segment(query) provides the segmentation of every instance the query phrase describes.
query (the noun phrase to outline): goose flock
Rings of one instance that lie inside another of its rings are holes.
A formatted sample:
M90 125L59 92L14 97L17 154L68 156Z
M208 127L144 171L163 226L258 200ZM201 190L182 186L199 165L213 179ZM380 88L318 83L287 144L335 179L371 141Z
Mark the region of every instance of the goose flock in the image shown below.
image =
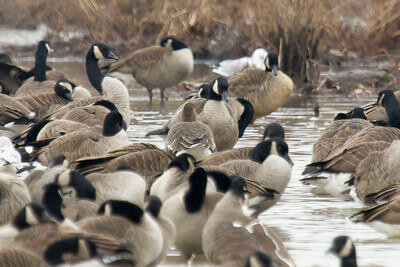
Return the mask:
M257 218L281 199L291 178L293 164L285 138L285 128L276 122L265 125L263 135L254 147L233 148L248 126L257 118L265 116L276 110L288 100L294 88L292 80L279 69L279 54L261 51L262 65L248 63L239 70L200 85L191 98L186 100L159 129L148 132L146 136L159 135L165 138L165 148L149 143L130 142L126 131L132 120L128 87L118 78L118 73L128 74L147 90L151 103L154 88L159 88L161 102L167 101L165 90L188 78L193 70L193 54L186 44L172 37L166 37L157 45L138 50L120 60L105 43L94 43L86 52L86 75L94 90L77 85L66 75L46 65L48 55L52 50L48 41L39 42L35 58L35 68L29 69L15 65L6 57L0 64L0 146L0 266L46 266L67 264L85 266L155 266L162 263L172 246L187 260L203 255L210 263L225 266L297 266L277 233ZM397 157L400 144L400 108L396 93L386 90L380 93L376 102L336 116L314 145L312 162L305 167L302 183L318 188L319 192L358 201L366 205L375 205L354 215L354 221L366 223L391 236L400 235L399 195L400 191ZM342 266L356 266L355 246L349 237L342 236L335 239L331 251L342 259ZM102 67L98 63L103 60L114 61Z

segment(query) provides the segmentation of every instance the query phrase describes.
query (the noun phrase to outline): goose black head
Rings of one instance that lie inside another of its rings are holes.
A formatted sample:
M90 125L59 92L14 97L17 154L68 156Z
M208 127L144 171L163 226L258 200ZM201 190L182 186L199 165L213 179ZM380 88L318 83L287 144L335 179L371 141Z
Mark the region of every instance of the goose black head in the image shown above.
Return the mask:
M59 240L49 245L46 249L44 253L44 257L47 262L52 265L56 265L66 263L64 258L64 254L68 254L68 263L75 263L81 261L88 260L96 256L97 256L97 251L96 246L89 238L81 236L74 237L60 240Z
M184 194L184 203L186 210L190 213L198 212L201 208L205 198L207 182L207 176L206 171L202 168L196 168L189 178L189 187L188 191Z
M283 139L283 141L285 137L285 133L283 128L279 123L275 122L268 124L265 129L263 135L263 140L270 139L275 137L279 137Z
M183 49L188 47L181 41L180 41L173 37L167 37L163 39L162 39L160 43L160 46L170 48L175 51L178 50Z
M90 48L87 54L87 58L89 57L96 60L105 59L110 59L119 60L119 59L113 52L109 46L103 43L94 43Z
M259 251L256 251L249 255L246 261L245 267L271 267L275 266L270 256L263 252Z
M339 120L345 120L349 119L348 115L344 113L339 113L334 117L334 121Z
M161 210L162 204L161 200L157 196L151 195L148 199L148 203L146 209L154 218L158 218L160 210Z
M229 190L231 183L231 179L229 176L222 172L216 171L211 171L207 172L207 174L214 182L217 188L217 191L220 192L225 193Z
M338 236L333 240L332 247L327 251L332 253L341 259L342 263L341 267L342 266L347 266L352 267L352 266L356 267L357 266L356 259L356 250L354 245L350 237L346 236Z
M9 55L5 53L0 53L0 62L6 63L8 64L12 64L12 61Z
M272 73L276 76L278 72L279 68L279 56L277 53L273 52L269 52L266 58L265 59L265 63L266 71L269 72L274 72Z
M364 112L364 109L360 107L356 107L358 108L354 108L352 114L351 118L354 119L362 119L366 120L367 119Z
M168 167L168 169L169 169L174 167L186 172L189 169L193 167L195 163L195 159L192 155L185 153L182 154L176 157L172 160L171 161Z
M86 179L86 177L75 171L67 170L57 175L55 181L58 185L64 188L65 187L72 187L76 190L76 194L78 198L83 199L95 200L96 198L96 190L89 180Z
M210 90L208 90L208 99L220 101L223 99L223 100L228 101L228 87L229 87L227 79L223 77L217 77L210 85Z
M105 202L99 207L98 214L98 215L113 216L118 216L123 217L127 219L136 224L140 223L143 216L144 212L141 208L136 205L126 201L116 200L109 200Z
M68 166L68 162L66 158L63 154L57 154L53 155L50 163L48 167L51 168L51 167L64 165L66 167Z
M49 42L45 40L40 40L38 44L37 53L45 53L46 55L54 51L53 50L51 47Z
M112 112L108 113L104 120L103 127L103 135L106 136L113 136L120 132L122 130L126 130L127 126L121 115L118 111L110 111Z
M259 163L263 163L266 158L270 155L278 155L283 158L291 165L293 165L293 163L290 158L288 152L289 154L289 149L287 144L283 139L279 137L275 137L265 141L263 141L256 145L252 151L251 152L250 158L254 161Z
M45 206L52 216L54 216L58 221L62 221L66 218L62 215L61 209L64 205L63 204L63 200L60 194L61 190L61 188L58 184L54 183L51 183L44 186L44 192L42 200L43 205Z
M73 87L71 83L67 80L65 79L62 79L58 80L54 87L54 91L57 95L66 99L70 101L73 101L72 93L73 89Z
M246 183L244 179L240 177L237 176L233 178L230 186L229 191L230 192L234 195L239 197L243 199L245 198L245 194L248 193L246 186Z
M200 98L207 98L210 88L210 85L207 83L201 85L200 86L198 90L198 94Z
M42 223L46 223L49 222L53 223L57 221L55 217L52 216L44 206L38 203L34 202L28 204L17 213L14 218L12 223L16 228L20 230L28 228L32 226L38 225Z
M388 90L384 90L379 93L378 97L377 104L385 108L385 110L388 116L388 119L387 126L393 127L400 128L400 106L398 102L396 97L392 91Z

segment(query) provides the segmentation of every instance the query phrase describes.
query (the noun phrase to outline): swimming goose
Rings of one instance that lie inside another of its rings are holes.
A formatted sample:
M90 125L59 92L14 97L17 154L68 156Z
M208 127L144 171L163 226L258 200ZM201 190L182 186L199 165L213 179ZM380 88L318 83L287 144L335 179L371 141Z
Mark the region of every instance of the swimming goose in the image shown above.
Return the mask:
M399 176L400 166L398 159L400 156L400 140L395 140L387 149L370 153L365 159L360 162L352 176L354 180L354 186L351 192L351 196L356 200L364 204L372 204L368 196L373 193L381 190L391 185L400 183L400 174Z
M357 267L356 256L356 250L354 245L350 237L346 236L338 236L333 240L332 247L327 251L334 254L338 257L340 258L342 267Z
M355 214L351 217L354 222L361 222L374 229L385 234L389 237L400 237L400 214L399 210L400 206L400 198L396 197L388 202L376 205L370 208L365 209Z
M254 118L265 116L275 111L284 104L285 104L293 91L294 86L292 80L284 73L278 70L278 53L270 52L265 59L265 65L266 69L262 70L257 68L248 68L243 73L239 73L228 78L228 82L230 86L230 95L248 100L253 106L255 111Z
M23 180L11 174L3 172L0 172L0 225L8 223L17 213L21 208L31 201L31 198L28 190Z
M154 266L160 263L165 257L170 248L174 243L176 231L174 223L166 217L160 214L162 203L160 199L156 196L150 195L148 199L148 203L146 209L147 212L154 218L161 230L163 238L163 244L161 252L159 256L156 260L151 263L151 266Z
M100 204L106 201L111 199L128 201L139 206L139 207L143 207L144 203L144 199L146 190L146 182L141 176L134 172L129 169L119 167L115 172L109 173L91 173L86 176L87 180L93 185L96 190L96 203Z
M22 96L27 96L38 93L43 92L51 91L55 84L56 81L48 80L46 76L46 62L48 53L54 51L50 47L49 42L45 41L39 41L38 48L35 56L34 79L32 80L27 80L19 87L15 93L15 97Z
M168 218L174 223L176 231L175 241L175 245L181 252L188 260L192 254L200 255L203 253L202 246L202 239L201 237L204 224L214 208L217 202L222 198L223 194L218 192L206 192L207 182L207 173L201 168L197 168L191 175L189 179L189 188L186 190L172 196L166 200L161 210L161 215L162 215Z
M250 159L251 152L253 149L253 147L243 147L239 148L235 148L230 150L219 152L214 153L198 162L196 166L218 166L226 162L231 160ZM275 137L279 137L283 139L285 135L283 127L279 123L275 122L267 125L264 131L262 140L268 140Z
M388 111L389 120L388 127L375 126L367 121L358 119L334 121L322 134L315 144L312 163L308 165L303 173L312 177L301 179L306 183L315 183L329 193L336 196L346 196L350 190L349 183L346 183L362 160L366 158L373 152L377 152L388 148L392 142L400 137L400 122L396 121L397 114L400 114L398 103L391 91L386 90L379 93L377 102L382 104Z
M279 238L271 229L247 216L243 212L242 207L245 203L245 183L243 179L237 177L233 179L230 189L217 204L208 219L204 226L202 237L203 252L207 259L213 263L224 266L244 266L249 255L256 251L260 251L268 254L278 266L294 266L294 263L285 247L283 245Z
M166 88L174 86L191 75L194 66L193 59L193 55L190 49L182 42L172 37L167 37L162 39L159 46L153 46L138 50L127 56L127 58L116 62L103 68L106 73L119 72L132 74L136 81L147 89L150 102L152 102L153 95L152 90L156 88L160 88L160 94L161 102L164 102L164 92Z
M53 156L51 161L47 169L43 170L33 170L24 180L27 187L31 196L32 201L38 201L38 202L42 201L44 192L44 187L45 185L53 182L58 174L66 170L68 165L68 161L66 160L65 156L61 154L58 154Z
M256 184L263 189L261 191L257 190L253 191L249 200L249 206L257 211L252 215L256 217L262 212L274 205L280 199L290 180L291 176L292 162L289 156L289 149L285 141L280 138L272 138L272 139L258 143L251 152L250 159L229 161L221 165L220 166L233 172L240 177L246 178L246 183L251 184ZM273 193L273 197L271 200L271 191Z
M152 183L150 191L150 195L158 196L164 202L175 190L187 181L194 169L195 160L192 155L186 154L181 154L175 158L169 163L168 168L165 172Z
M124 166L137 173L146 180L147 188L148 190L150 188L150 184L153 178L163 173L167 168L170 162L175 156L171 152L162 150L154 145L146 143L134 143L121 148L110 151L103 155L81 158L71 163L77 171L85 175L95 172L106 173L114 172L119 166Z
M155 220L146 212L134 204L125 201L109 200L101 205L98 212L99 216L86 219L77 223L80 229L90 234L94 234L117 239L123 244L128 251L132 252L132 259L135 263L135 266L147 266L151 263L157 260L161 253L163 248L163 237L160 228Z
M165 141L166 149L170 149L174 154L179 155L183 153L191 154L195 158L196 162L209 155L216 150L213 133L207 125L197 120L197 116L195 106L189 102L184 105L181 115L181 121L171 126Z
M123 128L124 122L120 113L118 112L110 112L106 117L102 126L95 126L88 129L81 129L61 136L55 139L46 145L46 143L42 144L34 143L35 147L39 146L40 147L31 154L32 160L37 159L44 164L48 164L50 162L52 155L63 153L66 159L70 162L83 157L101 155L110 150L121 148L129 143L126 133Z

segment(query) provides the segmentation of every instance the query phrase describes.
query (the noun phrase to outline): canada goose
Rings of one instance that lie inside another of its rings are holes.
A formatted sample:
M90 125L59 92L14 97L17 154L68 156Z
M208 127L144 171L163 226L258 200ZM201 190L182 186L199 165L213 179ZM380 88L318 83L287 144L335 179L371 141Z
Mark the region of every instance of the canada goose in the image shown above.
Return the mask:
M170 248L173 244L175 239L176 230L174 224L171 220L164 216L160 215L162 204L161 200L156 196L150 195L148 199L148 204L146 210L155 220L159 226L162 233L163 239L163 245L162 250L159 256L156 260L151 263L151 266L154 266L160 263L165 257Z
M398 159L400 156L400 140L395 140L387 149L370 153L365 159L360 162L352 176L354 180L354 186L350 195L356 200L366 204L372 204L366 196L383 189L389 186L400 182L400 177L398 174L400 169L400 165Z
M107 263L112 263L112 260L118 260L119 257L115 255L107 255L100 251L96 246L96 244L87 237L83 236L76 236L78 237L67 238L56 241L48 246L45 251L43 257L46 261L48 263L52 265L59 265L67 263L73 264L75 263L84 262L88 264L92 264L97 263L100 265L100 261L96 261L88 262L87 261L94 258L99 258L102 262Z
M278 54L271 51L265 59L266 70L262 70L257 68L248 68L243 73L239 73L228 78L228 82L230 86L230 95L248 100L253 106L255 111L254 118L265 116L275 111L284 104L285 104L293 91L294 86L292 80L284 73L278 70Z
M120 113L118 112L110 112L106 117L103 124L103 127L99 126L94 126L89 129L82 129L61 136L52 141L48 144L39 148L31 154L32 160L37 158L41 162L44 164L48 164L53 155L62 153L70 163L71 162L82 157L101 155L110 150L121 148L129 143L126 133L123 128L124 122ZM34 146L38 146L35 143Z
M196 164L199 166L218 166L226 162L231 160L250 159L251 152L253 149L253 147L243 147L239 148L235 148L230 150L219 152L214 153L211 155L203 159ZM267 140L275 137L279 137L284 139L285 135L283 127L279 123L275 122L267 125L264 131L262 140Z
M208 217L211 213L216 203L222 198L223 194L216 192L210 192L206 193L207 179L207 175L203 168L197 168L191 175L189 178L189 186L188 190L172 196L166 200L161 210L161 215L162 215L168 218L174 223L176 230L175 245L188 260L193 253L197 255L202 254L202 241L201 237L204 225Z
M18 101L26 107L32 112L35 112L37 118L39 119L43 118L54 111L66 104L73 101L72 96L72 90L73 92L72 84L68 80L62 79L57 81L51 91L46 92L42 92L35 94L17 97L13 98Z
M213 133L207 125L197 120L197 116L195 108L191 102L185 104L182 111L180 122L172 125L169 131L165 142L166 148L171 150L174 154L179 155L183 153L187 153L190 154L198 161L214 152L216 148L214 141Z
M376 205L373 207L365 209L355 214L351 217L354 222L363 222L368 226L376 230L385 234L389 237L400 237L400 214L399 210L400 204L400 198L396 197L388 202Z
M350 237L346 236L337 236L333 241L332 246L328 251L340 258L342 267L357 267L356 256L356 250L354 245Z
M164 173L153 182L150 190L150 194L159 197L161 201L165 201L171 194L177 188L182 184L186 182L193 171L194 167L195 160L193 156L189 154L181 154L175 158L169 163L168 168Z
M119 167L115 172L111 173L92 173L86 176L87 180L96 188L96 202L99 204L111 199L128 201L137 205L142 208L144 204L144 198L146 190L146 182L141 176L134 172L129 169Z
M239 132L239 138L243 137L244 132L248 125L252 122L254 115L254 109L252 104L248 101L242 98L230 97L228 100L229 107L230 106L235 117L238 122ZM196 99L200 98L207 99L208 93L210 89L210 84L203 84L198 88L197 93L190 99ZM155 134L162 134L168 130L166 128L161 130L151 132L146 135L147 136ZM176 113L181 111L178 111L183 108L185 104L177 109Z
M231 188L216 205L204 226L202 237L203 252L207 259L213 263L224 266L244 266L249 255L258 250L270 255L275 263L279 266L294 266L293 261L284 246L275 233L271 229L247 216L243 212L242 207L245 201L245 183L243 179L237 177L232 180Z
M123 244L128 251L132 252L132 259L135 263L135 266L146 266L156 260L159 256L163 248L163 237L160 228L155 220L148 214L136 205L125 201L110 200L103 203L100 207L98 212L99 216L86 219L77 223L80 229L90 234L95 234L107 237L109 236L118 240Z
M0 62L0 83L2 86L3 93L11 95L14 95L15 93L21 86L26 80L33 80L35 75L35 67L31 69L25 67L13 65L10 58L8 57L10 60ZM64 74L54 70L49 66L45 66L47 80L51 80L56 81L62 78L67 78ZM41 55L41 60L43 60L44 54L47 52L43 49ZM38 50L44 48L40 45L38 45ZM40 44L45 41L41 41ZM39 51L35 52L38 53Z
M39 41L38 48L35 57L34 79L32 80L26 81L19 87L15 93L15 97L21 96L25 96L35 94L41 92L51 91L55 84L55 81L47 80L46 73L46 62L48 53L54 51L50 47L49 42L45 41Z
M127 125L131 124L130 123L129 93L127 89L123 83L117 79L109 77L105 77L101 72L98 65L98 60L107 58L108 59L118 59L111 50L108 46L102 43L93 44L87 53L86 58L86 70L88 78L91 84L99 93L103 95L105 99L111 101L118 109Z
M172 37L167 37L162 39L159 46L153 46L138 50L127 56L127 58L116 62L103 68L105 72L109 73L117 71L119 72L132 74L136 81L147 89L150 102L152 102L152 90L156 88L160 88L160 97L162 102L164 102L164 92L166 88L174 86L191 75L194 66L193 59L193 55L190 49L182 42Z
M398 103L392 92L387 90L379 93L377 102L382 103L389 112L389 118L388 127L375 126L367 121L359 119L343 120L334 121L322 134L315 144L313 156L311 164L307 165L303 173L311 176L301 180L306 183L314 183L329 193L336 196L346 196L349 191L351 182L347 183L353 173L361 161L368 157L371 153L383 150L390 146L393 141L399 138L400 134L400 123L395 119L399 113Z
M275 266L271 258L266 253L259 251L255 251L255 252L249 255L246 262L245 267L271 267Z
M28 190L24 182L19 178L13 175L4 172L0 172L0 225L8 223L17 213L24 206L31 201L31 198Z
M218 63L218 68L214 68L212 72L228 77L238 73L242 71L248 67L255 67L265 71L264 61L268 54L266 50L262 48L257 48L253 53L251 57L243 57L238 59L228 60L224 60Z
M85 175L95 172L106 173L114 172L119 166L124 166L139 174L141 176L146 179L147 189L150 189L150 183L153 178L163 173L167 168L170 162L175 156L171 152L162 150L154 145L146 143L136 143L108 152L101 156L96 156L81 158L71 163L77 171Z
M289 149L285 141L280 138L273 138L269 140L260 142L251 152L250 160L235 160L229 161L221 165L221 167L232 171L237 175L246 179L246 183L255 183L263 189L261 191L250 192L252 193L249 200L249 206L257 211L252 215L256 217L262 212L274 205L280 199L290 180L291 176L292 162L289 156ZM272 192L274 197L271 200L271 196L270 192Z
M47 169L43 170L34 170L26 177L24 181L28 189L32 199L32 201L42 201L43 196L44 192L44 185L54 182L57 175L67 169L68 163L64 155L58 154L53 156L51 161Z

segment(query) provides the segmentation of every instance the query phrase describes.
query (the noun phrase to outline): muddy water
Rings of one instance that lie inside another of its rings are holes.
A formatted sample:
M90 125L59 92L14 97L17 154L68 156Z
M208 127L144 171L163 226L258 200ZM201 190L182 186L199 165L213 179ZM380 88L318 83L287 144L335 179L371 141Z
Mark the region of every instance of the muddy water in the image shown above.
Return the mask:
M290 100L286 105L267 117L258 119L248 128L235 147L254 146L260 139L265 125L270 122L276 121L282 124L286 131L286 139L290 148L290 154L294 164L291 181L280 202L275 206L260 216L260 220L273 227L279 232L285 244L298 266L339 266L336 258L326 253L333 238L339 235L350 235L356 244L359 266L399 266L400 258L398 251L400 240L389 240L383 235L378 233L364 225L352 223L348 218L359 208L358 204L328 196L317 196L312 194L310 188L300 183L301 173L305 165L310 162L312 145L322 131L329 123L335 114L372 101L376 97L352 97L341 95L332 95L328 96L292 96ZM169 99L163 108L158 101L158 92L155 93L156 102L152 106L148 104L146 91L138 86L130 86L131 107L133 118L128 130L131 142L150 142L163 148L163 140L158 137L145 138L145 133L160 127L173 113L176 108L182 103L181 93L176 90L167 90ZM83 84L88 84L82 63L53 63L48 63L66 71L77 81ZM186 264L177 251L171 251L168 256L165 265L173 266ZM312 106L316 99L320 106L320 117L314 117ZM193 260L192 265L209 265L203 258Z

